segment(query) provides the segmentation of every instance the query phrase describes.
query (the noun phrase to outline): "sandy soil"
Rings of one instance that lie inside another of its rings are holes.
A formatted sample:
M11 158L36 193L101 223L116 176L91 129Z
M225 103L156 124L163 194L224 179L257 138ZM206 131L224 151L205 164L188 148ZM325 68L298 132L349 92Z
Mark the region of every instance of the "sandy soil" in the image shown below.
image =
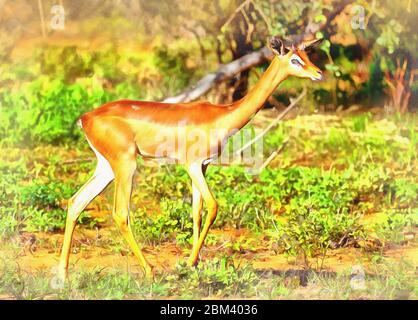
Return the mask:
M70 265L70 269L92 269L97 268L116 269L136 272L140 272L140 268L134 256L123 246L116 246L108 241L119 237L116 230L112 225L96 230L86 229L81 227L77 228L74 237ZM265 271L284 272L301 268L301 264L283 254L275 252L263 239L254 239L255 246L250 249L241 249L238 253L225 245L235 239L252 236L245 230L214 230L210 232L222 237L220 243L213 245L206 245L202 250L201 256L204 260L212 258L219 254L234 255L238 264L244 263L253 265L256 270ZM58 263L61 244L63 233L37 233L35 234L23 234L20 239L15 239L15 242L20 243L18 250L12 246L0 248L0 255L16 262L23 271L31 272L53 270ZM350 247L329 250L323 265L323 271L336 273L350 270L352 266L360 264L369 270L372 253L363 247L357 248ZM176 264L187 259L190 248L178 246L170 241L157 245L143 245L143 252L158 272L170 271L175 268ZM413 265L418 267L418 249L416 245L411 245L384 249L381 254L389 260L398 261L404 259Z

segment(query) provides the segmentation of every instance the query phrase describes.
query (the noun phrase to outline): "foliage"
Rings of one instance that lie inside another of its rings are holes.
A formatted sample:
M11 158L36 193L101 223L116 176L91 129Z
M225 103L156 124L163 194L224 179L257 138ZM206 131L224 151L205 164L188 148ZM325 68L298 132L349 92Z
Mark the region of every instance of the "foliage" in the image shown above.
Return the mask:
M358 216L351 216L342 209L330 214L328 209L318 209L314 200L309 199L302 202L300 200L293 210L288 212L286 224L281 227L279 232L280 236L280 245L283 246L286 253L295 256L301 256L304 265L307 269L311 267L311 258L315 258L317 263L315 268L322 269L323 261L329 248L335 248L344 244L353 239L359 238L362 234L358 220Z
M379 238L384 239L388 242L389 245L398 245L407 244L411 239L408 238L408 234L411 235L415 235L414 231L418 226L418 209L416 207L401 210L397 209L391 209L386 211L383 217L384 221L375 225L375 228Z
M18 184L25 174L26 166L23 161L6 161L0 160L0 171L2 174L2 178L0 182L0 239L8 238L21 226L23 218L19 211L19 204L20 200L18 192Z
M6 239L22 231L51 231L64 228L66 213L64 200L68 200L75 192L75 182L70 179L65 182L58 180L58 176L62 173L64 168L60 167L61 160L59 154L51 154L48 148L44 147L41 152L43 156L49 157L49 163L45 166L39 163L34 159L32 163L27 161L26 155L22 155L21 150L17 149L13 149L4 154L0 162L0 168L3 178L0 183L0 239ZM92 228L99 220L90 218L88 215L83 214L80 218L80 223L90 225ZM35 176L39 178L32 178Z
M400 178L402 179L398 179L393 183L391 191L395 201L395 205L397 204L398 207L415 207L418 203L417 195L418 193L418 183L410 179L404 178Z
M190 272L190 269L184 265L178 265L176 272L179 276L173 276L174 280L179 280L181 284L180 290L186 294L183 298L192 298L194 297L186 292L196 292L196 291L205 296L213 296L246 295L251 291L251 287L255 284L257 277L253 269L249 266L245 266L241 268L236 267L232 258L228 257L221 257L220 259L216 258L205 263L199 263L197 267Z
M185 50L177 50L172 52L168 48L163 46L163 47L157 49L155 53L155 64L161 74L164 82L160 84L164 89L167 95L171 92L178 92L186 87L190 82L193 77L195 70L187 65L189 59L189 53Z
M150 215L148 211L143 209L137 210L133 215L133 227L138 238L153 243L158 243L174 238L179 245L186 244L192 235L191 208L190 204L183 201L170 201L167 199L163 198L160 205L161 213L156 215Z
M112 100L123 98L128 99L147 99L147 95L152 92L152 99L160 99L165 95L174 93L185 87L193 75L193 69L186 66L188 54L184 51L172 52L163 47L156 49L155 53L149 57L138 55L118 57L114 47L100 51L84 52L73 46L67 47L44 47L38 50L37 59L40 71L36 67L28 68L22 76L22 82L16 81L19 77L20 67L11 66L12 71L3 76L3 81L13 83L13 86L4 86L0 91L0 137L2 145L22 145L31 146L41 143L51 143L55 144L73 141L80 137L80 131L76 124L77 119L82 114ZM149 76L150 72L156 77L155 82L150 81ZM143 73L145 78L140 78L136 73Z
M70 139L74 139L79 136L80 132L76 125L76 121L81 114L96 105L98 105L109 99L109 95L102 90L97 90L92 93L88 93L87 89L80 84L65 85L61 80L50 80L46 77L41 77L37 80L26 84L18 91L4 89L0 94L1 108L1 117L0 136L3 144L17 144L31 146L41 142L52 143L56 143Z

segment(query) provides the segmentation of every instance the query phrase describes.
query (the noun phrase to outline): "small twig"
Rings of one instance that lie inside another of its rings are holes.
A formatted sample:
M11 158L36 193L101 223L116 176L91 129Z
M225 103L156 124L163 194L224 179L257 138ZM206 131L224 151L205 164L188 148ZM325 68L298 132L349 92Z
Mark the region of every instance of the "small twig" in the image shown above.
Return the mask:
M289 140L290 139L286 139L282 145L271 154L261 166L259 169L260 172L270 164L272 160L278 156L279 154L284 148L287 144Z
M67 164L81 163L85 162L89 162L94 160L94 158L83 158L81 159L70 159L62 162L62 164L66 165Z
M218 251L218 250L223 248L224 247L229 243L230 243L230 240L227 240L224 242L219 246L213 249L207 248L207 247L203 249L206 251Z
M233 13L222 26L221 29L221 30L227 26L234 18L244 7L245 6L251 1L247 0L242 3L242 4L237 7Z
M276 126L281 119L292 109L296 106L296 105L306 94L306 88L304 88L302 92L296 99L292 101L288 107L271 122L264 130L253 139L248 142L241 148L236 152L237 155L242 153L242 151L246 149L257 141L261 138L271 129Z
M38 0L38 8L40 16L41 24L42 35L45 40L46 37L46 32L44 16L42 0Z
M269 34L272 35L273 33L272 28L271 30L271 25L268 20L268 19L260 7L254 1L250 0L250 2L254 7L255 9L259 14L264 21L268 30Z

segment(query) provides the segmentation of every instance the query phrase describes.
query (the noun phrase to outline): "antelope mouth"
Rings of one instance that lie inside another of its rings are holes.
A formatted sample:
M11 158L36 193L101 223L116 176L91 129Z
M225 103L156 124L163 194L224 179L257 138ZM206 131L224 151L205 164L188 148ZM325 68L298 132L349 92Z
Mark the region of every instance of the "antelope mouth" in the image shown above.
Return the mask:
M323 75L322 73L318 73L318 75L316 76L311 76L311 79L314 81L318 81L323 79Z

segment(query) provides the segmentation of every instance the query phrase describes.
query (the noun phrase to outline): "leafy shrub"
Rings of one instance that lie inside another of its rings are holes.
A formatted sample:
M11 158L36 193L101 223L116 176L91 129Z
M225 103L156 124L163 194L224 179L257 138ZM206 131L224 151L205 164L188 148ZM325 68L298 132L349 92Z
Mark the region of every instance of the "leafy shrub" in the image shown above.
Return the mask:
M190 179L185 169L181 166L177 166L161 167L158 173L150 173L152 172L151 168L144 167L143 170L147 170L145 179L139 181L138 189L142 190L157 200L161 200L164 198L179 198L190 192Z
M16 161L6 161L0 160L0 173L2 177L0 180L0 239L8 238L20 229L23 219L20 208L19 183L26 173L26 165L22 158Z
M395 197L396 205L404 207L418 207L418 183L406 178L402 179L396 179L392 185L392 191Z
M65 85L61 80L50 80L46 77L40 77L39 79L31 83L23 85L19 92L7 89L0 91L0 118L1 122L0 127L0 136L2 140L2 144L23 144L27 146L32 146L41 142L52 143L56 143L76 138L80 135L80 131L76 125L76 121L81 114L109 100L109 94L100 89L89 92L86 87L78 83L69 85Z
M150 241L151 243L162 242L171 239L176 239L177 243L181 245L187 243L191 237L193 229L193 226L191 216L191 208L190 204L180 200L174 201L167 199L162 199L160 205L161 209L161 213L152 215L153 214L143 209L137 210L133 215L133 227L136 235L143 240Z
M189 57L189 53L184 50L175 50L177 51L170 50L164 46L157 49L155 53L155 64L161 73L163 78L163 82L161 86L167 89L166 95L174 94L183 89L189 84L190 80L193 76L195 70L187 65L187 61Z
M22 211L22 215L24 216L26 228L29 231L35 231L39 230L46 231L52 231L58 229L63 229L65 225L66 212L61 207L60 202L64 199L68 199L76 191L70 185L57 182L53 182L45 183L41 181L34 181L34 182L21 188L20 193L22 204L25 206Z
M21 219L18 217L18 213L15 206L11 207L5 207L1 206L0 211L0 239L5 239L10 237L18 230L21 223Z
M21 196L21 200L23 204L40 208L59 208L61 200L70 198L75 191L75 188L69 184L53 181L48 182L44 182L39 180L35 180L30 184L26 186L22 187L20 192Z
M22 214L24 217L25 230L30 232L39 231L52 232L50 231L60 230L64 229L65 225L66 213L65 211L59 208L50 209L47 211L33 207L28 207L22 210Z
M264 229L269 223L269 222L273 217L262 195L254 192L256 188L252 188L245 190L238 190L232 187L226 187L223 192L218 198L219 204L219 209L218 216L216 220L216 226L221 227L226 225L231 226L237 229L244 227L248 228L254 231L258 231Z
M261 175L261 179L267 189L274 190L272 195L279 204L277 209L282 209L285 222L279 222L278 231L272 231L272 236L277 238L279 244L287 254L302 257L306 267L310 266L310 258L316 258L318 267L318 258L324 257L328 249L346 245L362 236L362 229L359 223L359 217L363 209L357 205L358 200L363 194L379 188L379 183L375 180L366 179L364 183L356 184L358 173L350 169L342 172L328 171L324 172L318 169L300 167L287 170L271 170Z
M211 168L208 174L208 183L212 189L219 205L218 214L215 224L216 227L230 226L238 229L243 227L248 228L254 231L259 231L265 228L273 218L267 197L262 186L255 181L255 177L247 174L242 167L236 166L232 166L224 168Z
M196 268L192 269L184 265L177 265L178 280L175 276L176 282L187 297L187 292L191 293L198 290L205 296L235 296L251 294L250 290L257 281L258 277L252 268L248 265L238 268L234 265L234 259L230 257L221 257L212 259L198 264Z
M38 180L34 180L31 184L21 187L19 191L21 202L23 206L20 210L24 221L25 230L30 231L53 231L59 229L63 229L65 225L66 215L66 211L63 207L62 201L67 200L75 193L76 189L71 183L65 183L53 181L45 182ZM79 223L88 225L92 228L100 221L94 217L94 219L83 213L78 220Z
M286 223L282 224L279 233L280 245L284 247L284 251L288 254L295 256L302 256L305 267L311 267L309 259L316 258L318 268L318 259L324 258L328 249L344 245L351 239L359 237L361 233L361 228L358 222L358 216L348 214L346 207L341 210L333 211L328 208L320 208L321 204L315 203L315 199L304 199L292 201L291 208L286 215L287 219Z
M215 227L221 227L227 225L236 228L246 227L255 230L259 230L265 227L271 218L270 208L268 207L262 192L257 184L252 182L253 178L245 173L243 169L237 166L232 166L227 168L210 167L206 176L210 187L213 191L215 197L219 204L218 215L215 221ZM167 170L162 170L156 174L147 174L147 178L142 181L140 179L138 188L149 197L157 198L163 206L169 198L182 198L190 194L191 198L190 179L187 173L182 166L172 166ZM137 214L146 219L153 219L145 217L145 213L139 210ZM185 211L191 220L191 209ZM138 195L134 192L134 198ZM145 167L144 170L150 170Z
M76 46L57 47L53 46L51 47L44 47L39 50L37 54L37 59L40 64L40 72L45 75L49 75L55 78L63 78L66 83L73 82L76 78L88 76L94 71L87 55L84 56L78 51Z
M389 210L385 212L384 222L378 223L375 227L377 234L381 239L385 239L389 244L393 244L397 245L402 244L406 242L406 235L410 232L415 233L415 230L418 226L418 208L407 208L409 209L399 210L395 209L393 210Z

